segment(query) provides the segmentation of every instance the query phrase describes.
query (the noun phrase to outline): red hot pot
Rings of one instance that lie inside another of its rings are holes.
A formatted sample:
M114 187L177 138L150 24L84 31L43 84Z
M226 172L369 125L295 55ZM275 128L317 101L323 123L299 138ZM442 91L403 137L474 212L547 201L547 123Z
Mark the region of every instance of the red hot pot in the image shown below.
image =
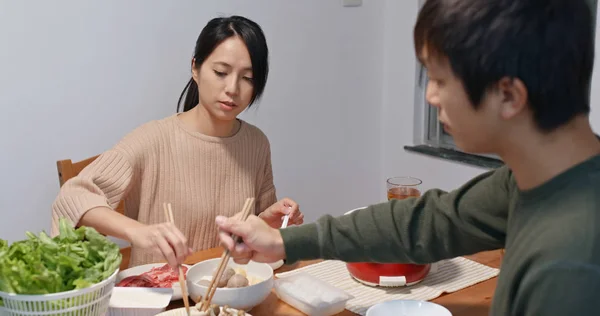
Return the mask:
M431 269L431 264L426 264L422 265L418 264L375 263L369 263L358 262L354 263L347 263L346 265L349 272L352 277L363 284L371 286L394 287L409 286L420 282L427 276ZM358 208L345 213L348 214L365 208Z

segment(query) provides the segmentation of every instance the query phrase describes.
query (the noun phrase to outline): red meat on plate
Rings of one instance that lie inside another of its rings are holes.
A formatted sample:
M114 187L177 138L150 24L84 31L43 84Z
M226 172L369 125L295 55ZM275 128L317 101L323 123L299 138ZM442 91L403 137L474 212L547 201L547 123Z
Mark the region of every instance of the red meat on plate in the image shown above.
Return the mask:
M126 277L115 285L119 287L143 287L166 288L170 288L175 283L179 281L179 276L178 271L174 271L168 264L162 266L153 268L149 271L138 275ZM186 266L181 266L185 275L188 269Z

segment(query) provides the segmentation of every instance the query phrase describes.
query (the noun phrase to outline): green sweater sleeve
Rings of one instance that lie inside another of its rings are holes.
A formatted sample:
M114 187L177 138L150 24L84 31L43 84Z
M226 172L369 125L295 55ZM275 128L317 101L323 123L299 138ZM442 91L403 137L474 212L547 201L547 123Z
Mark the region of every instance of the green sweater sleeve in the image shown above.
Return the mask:
M394 200L376 205L336 218L329 215L323 216L313 223L280 229L284 242L287 263L318 258L341 260L347 262L398 262L429 263L444 259L504 247L509 204L509 193L513 184L510 171L505 167L485 173L473 179L454 191L448 192L437 189L427 191L421 197L402 200Z

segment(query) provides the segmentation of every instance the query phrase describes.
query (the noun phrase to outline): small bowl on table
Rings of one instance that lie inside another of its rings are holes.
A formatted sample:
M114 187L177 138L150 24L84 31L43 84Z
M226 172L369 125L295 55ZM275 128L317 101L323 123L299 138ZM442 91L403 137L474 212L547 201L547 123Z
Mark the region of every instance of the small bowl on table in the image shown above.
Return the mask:
M235 309L248 311L264 301L270 295L274 282L274 275L273 270L269 264L250 261L247 265L235 264L231 258L227 265L237 271L242 270L246 273L249 281L249 286L232 288L224 287L217 288L210 303L222 306L228 306ZM199 262L189 268L187 275L187 286L189 294L192 300L197 303L201 302L203 296L207 293L208 285L198 284L202 280L211 280L221 260L220 257Z
M436 304L432 302L416 300L392 300L377 304L369 308L366 313L366 316L381 316L392 315L415 316L452 316L451 312L443 306Z

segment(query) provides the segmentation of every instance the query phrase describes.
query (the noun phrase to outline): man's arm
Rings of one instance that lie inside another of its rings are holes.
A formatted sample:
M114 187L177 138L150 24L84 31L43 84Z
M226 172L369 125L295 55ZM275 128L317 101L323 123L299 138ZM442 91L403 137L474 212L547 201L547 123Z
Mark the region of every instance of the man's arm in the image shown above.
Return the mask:
M348 262L366 261L377 262L401 262L428 263L447 258L504 247L509 204L509 192L513 186L510 171L504 167L497 170L485 173L471 180L458 189L448 193L441 190L428 190L422 197L403 200L396 200L371 206L341 217L323 216L315 223L280 230L284 243L287 262L318 258L342 260Z

